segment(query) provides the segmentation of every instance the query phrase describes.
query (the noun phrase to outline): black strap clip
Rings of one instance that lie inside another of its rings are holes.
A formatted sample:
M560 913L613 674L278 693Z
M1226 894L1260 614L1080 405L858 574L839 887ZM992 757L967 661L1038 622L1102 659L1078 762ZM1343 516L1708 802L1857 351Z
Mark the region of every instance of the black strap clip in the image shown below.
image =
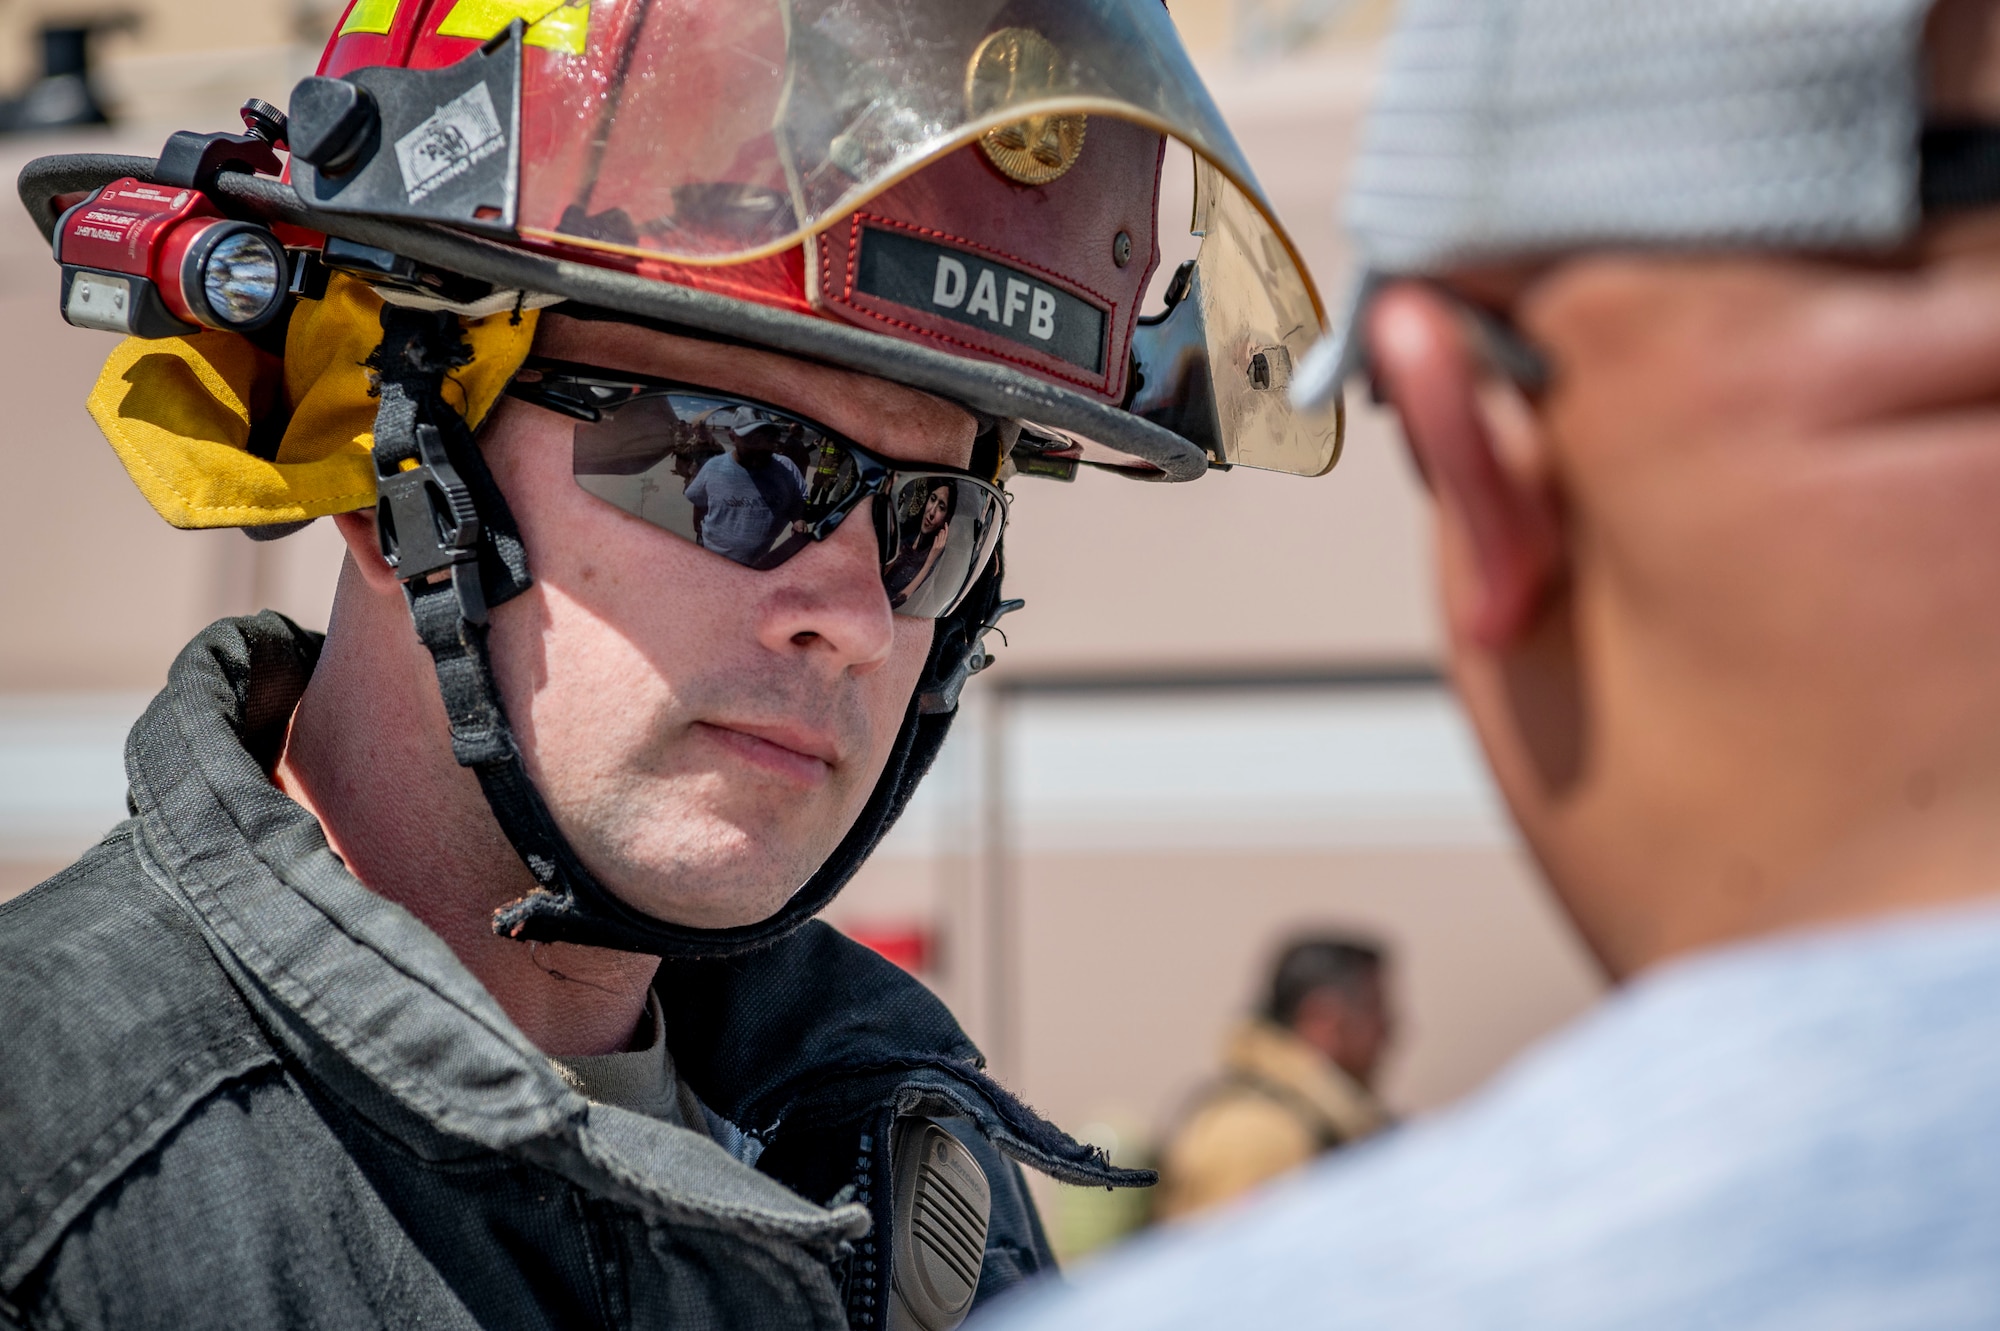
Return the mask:
M986 645L987 634L1000 631L1003 642L1006 634L998 629L999 619L1024 607L1025 601L1021 599L999 601L971 630L969 643L963 655L947 675L938 681L935 687L919 694L919 712L925 715L945 714L957 710L963 687L972 675L982 672L995 662Z
M484 625L488 613L477 564L481 524L470 490L448 458L440 431L432 424L418 424L413 431L417 454L389 465L377 454L377 532L382 555L405 586L448 569L465 621Z

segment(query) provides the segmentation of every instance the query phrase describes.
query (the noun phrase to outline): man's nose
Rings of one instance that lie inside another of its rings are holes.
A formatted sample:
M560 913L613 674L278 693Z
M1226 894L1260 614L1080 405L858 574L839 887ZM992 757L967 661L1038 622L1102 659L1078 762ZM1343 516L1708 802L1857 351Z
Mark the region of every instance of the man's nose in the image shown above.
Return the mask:
M866 501L848 514L830 538L812 544L769 574L758 636L765 647L778 653L807 652L833 668L865 674L887 660L895 640L894 618L882 578L879 546L871 516L871 501Z

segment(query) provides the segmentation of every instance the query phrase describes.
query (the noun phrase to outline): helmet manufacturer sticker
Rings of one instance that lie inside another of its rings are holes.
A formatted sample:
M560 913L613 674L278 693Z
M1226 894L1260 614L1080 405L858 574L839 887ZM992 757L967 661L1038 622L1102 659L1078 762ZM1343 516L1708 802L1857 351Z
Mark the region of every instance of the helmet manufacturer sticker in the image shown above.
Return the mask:
M431 116L396 141L395 148L407 197L412 205L500 151L505 146L505 136L492 95L483 81L438 109Z
M1026 272L971 253L878 227L863 227L854 284L863 293L951 320L1038 350L1098 375L1103 371L1107 311Z

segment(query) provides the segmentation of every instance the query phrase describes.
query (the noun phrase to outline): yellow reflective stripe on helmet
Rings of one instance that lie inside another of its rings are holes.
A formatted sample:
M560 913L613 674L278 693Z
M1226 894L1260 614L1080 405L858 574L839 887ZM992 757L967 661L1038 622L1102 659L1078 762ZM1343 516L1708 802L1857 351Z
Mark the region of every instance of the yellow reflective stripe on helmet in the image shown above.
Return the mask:
M336 36L343 36L355 33L386 35L391 30L400 0L357 0Z
M439 35L484 41L496 37L512 20L519 19L532 26L560 7L562 0L458 0L437 30Z
M586 52L589 14L588 0L566 5L559 0L458 0L438 29L440 35L484 41L496 36L517 18L529 25L524 40L526 44L577 56Z
M589 1L561 6L528 28L524 38L525 44L550 49L564 54L581 56L586 53L590 10Z

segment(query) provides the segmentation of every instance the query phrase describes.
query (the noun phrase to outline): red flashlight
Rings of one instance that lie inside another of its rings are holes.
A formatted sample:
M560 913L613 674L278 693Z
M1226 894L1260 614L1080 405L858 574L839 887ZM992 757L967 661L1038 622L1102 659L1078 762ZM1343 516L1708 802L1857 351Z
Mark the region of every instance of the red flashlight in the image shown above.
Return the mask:
M151 184L127 177L108 185L64 214L57 229L57 257L63 268L62 312L71 325L150 338L178 336L207 328L249 333L272 322L284 307L290 267L282 242L266 227L225 218L200 190Z

